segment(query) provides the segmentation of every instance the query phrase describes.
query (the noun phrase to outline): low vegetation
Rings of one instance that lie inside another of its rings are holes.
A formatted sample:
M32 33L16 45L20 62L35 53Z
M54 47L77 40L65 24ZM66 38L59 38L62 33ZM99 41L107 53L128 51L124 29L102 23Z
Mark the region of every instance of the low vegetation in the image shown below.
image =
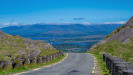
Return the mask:
M105 62L103 60L103 56L97 53L94 53L92 52L95 57L96 57L98 64L98 74L101 75L110 75L109 72L109 71L106 66Z
M57 50L50 45L46 43L42 42L44 41L39 41L27 39L22 38L24 37L15 36L14 34L14 36L6 34L2 32L0 32L0 60L9 60L11 58L16 58L22 56L28 57L29 56L38 56L47 55L58 52L58 50Z
M129 26L129 28L133 28L133 26Z
M64 54L58 50L57 50L50 45L51 44L44 43L44 42L40 40L36 40L26 39L22 37L14 35L10 35L6 34L1 31L0 32L0 74L3 75L7 75L7 74L19 72L28 70L40 67L46 65L54 63L62 59L65 56L61 56Z
M94 47L92 47L90 53L94 54L97 59L99 65L100 71L102 75L109 75L109 72L103 60L103 55L101 54L106 53L113 55L111 56L116 56L120 58L125 60L126 61L133 63L133 40L132 33L129 32L132 32L130 28L133 28L133 20L132 20L133 18L131 18L126 24L122 26L115 30L104 39L104 41L107 41L104 43L98 44ZM109 39L114 35L120 36L125 38L123 39L119 37L113 37L114 40L109 41L105 39ZM131 40L125 43L121 42L124 41L127 40ZM124 33L128 33L126 34L130 33L130 37L129 35L124 35ZM127 28L124 30L122 29Z
M37 68L44 67L48 65L53 64L63 59L66 55L64 55L62 56L57 58L51 61L45 63L37 64L26 65L22 67L13 69L8 69L0 70L0 75L4 75L16 73L20 72L27 71Z
M133 63L133 39L132 37L130 42L126 44L122 44L119 40L114 40L111 42L107 42L103 44L96 46L98 47L93 48L93 50L91 50L91 53L95 55L98 61L98 63L102 73L102 75L108 75L109 74L108 69L107 69L102 57L102 54L101 53L105 52L110 54L114 56L116 56L132 63Z
M119 40L115 40L111 42L107 42L104 44L100 45L93 49L92 53L97 54L99 54L101 52L105 52L110 54L114 56L116 56L132 63L133 63L133 39L132 37L130 42L126 44L122 44Z

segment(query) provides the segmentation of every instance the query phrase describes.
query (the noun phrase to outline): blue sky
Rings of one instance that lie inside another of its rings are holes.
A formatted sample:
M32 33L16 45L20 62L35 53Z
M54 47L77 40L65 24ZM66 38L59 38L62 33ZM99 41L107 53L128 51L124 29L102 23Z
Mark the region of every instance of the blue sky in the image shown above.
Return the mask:
M24 24L43 23L106 23L104 22L109 23L114 22L112 23L118 22L122 22L127 21L132 15L133 17L133 4L132 6L133 0L0 0L0 24L8 25L9 24Z

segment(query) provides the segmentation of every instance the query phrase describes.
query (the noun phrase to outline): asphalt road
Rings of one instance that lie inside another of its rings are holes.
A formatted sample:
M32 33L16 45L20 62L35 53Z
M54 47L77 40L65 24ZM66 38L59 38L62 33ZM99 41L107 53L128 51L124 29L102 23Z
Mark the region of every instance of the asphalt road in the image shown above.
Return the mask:
M91 55L83 53L69 53L68 56L68 58L62 62L56 65L54 65L50 67L44 68L34 71L30 71L26 73L20 74L23 75L94 75L92 74L93 64L94 66L93 61L93 57Z

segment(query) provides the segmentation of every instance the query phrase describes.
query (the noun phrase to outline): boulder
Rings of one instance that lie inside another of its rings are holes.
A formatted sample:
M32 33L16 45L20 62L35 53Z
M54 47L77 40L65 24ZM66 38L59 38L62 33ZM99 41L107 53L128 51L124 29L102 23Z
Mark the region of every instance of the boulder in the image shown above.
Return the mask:
M9 61L0 61L0 68L3 69L7 68L9 65Z

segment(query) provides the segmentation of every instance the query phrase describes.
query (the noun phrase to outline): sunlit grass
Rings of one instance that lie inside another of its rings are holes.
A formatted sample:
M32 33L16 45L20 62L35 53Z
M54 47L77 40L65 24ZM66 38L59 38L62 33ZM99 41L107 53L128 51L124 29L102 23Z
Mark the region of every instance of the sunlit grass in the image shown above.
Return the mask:
M105 62L103 60L101 52L102 53L103 52L111 54L112 56L116 56L120 58L130 62L133 63L133 39L132 37L130 42L126 44L122 44L119 40L114 40L111 42L107 42L103 44L99 45L91 50L90 52L96 56L98 63L103 75L108 75L109 74L107 69L105 65Z
M97 72L98 70L98 75L110 75L109 72L109 71L106 66L105 62L103 60L102 55L100 55L100 54L96 52L97 53L92 52L92 54L96 57L98 66Z

